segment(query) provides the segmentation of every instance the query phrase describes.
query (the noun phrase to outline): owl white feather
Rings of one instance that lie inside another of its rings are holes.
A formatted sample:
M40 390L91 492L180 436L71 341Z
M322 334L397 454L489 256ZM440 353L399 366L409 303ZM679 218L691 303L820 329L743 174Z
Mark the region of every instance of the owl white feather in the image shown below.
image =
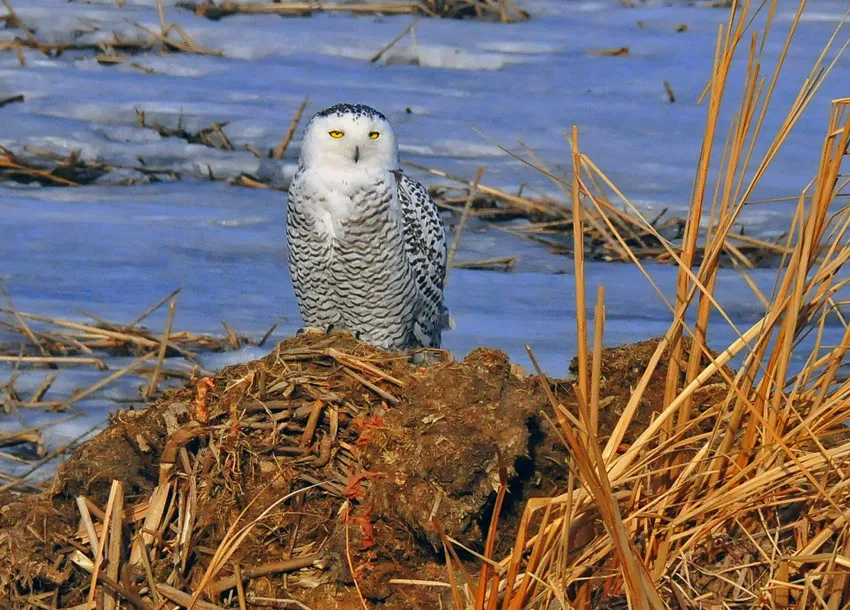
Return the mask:
M398 148L393 129L383 114L370 107L357 104L339 104L318 112L306 126L297 171L289 188L287 214L288 262L304 326L325 329L332 327L352 332L365 342L387 349L439 347L447 314L442 297L447 255L445 229L436 206L425 188L399 170Z

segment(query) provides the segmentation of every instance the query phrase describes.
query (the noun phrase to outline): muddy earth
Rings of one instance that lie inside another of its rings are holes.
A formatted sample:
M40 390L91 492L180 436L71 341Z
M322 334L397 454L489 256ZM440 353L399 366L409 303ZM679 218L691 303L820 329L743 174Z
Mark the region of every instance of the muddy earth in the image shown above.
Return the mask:
M509 556L527 499L557 495L567 489L567 448L548 420L553 414L545 383L560 403L576 409L572 380L545 380L530 374L498 350L476 349L460 363L437 351L422 365L413 365L405 355L382 352L345 335L308 334L284 341L265 359L225 369L212 378L195 379L140 411L116 411L102 434L76 450L62 466L49 489L39 494L6 493L0 502L0 598L8 608L69 608L87 602L94 568L101 584L95 598L120 590L124 606L155 608L162 599L185 604L193 592L201 592L198 608L268 608L271 600L296 600L314 610L364 607L405 608L452 607L451 589L426 583L448 583L444 544L448 539L468 573L476 575L500 485L506 486L493 557L498 560ZM650 341L604 351L600 398L600 439L605 442L658 343ZM666 369L659 367L622 445L627 446L661 408ZM576 547L599 531L599 523L585 522L576 533ZM106 540L102 537L104 520L112 524ZM99 543L104 560L95 567Z

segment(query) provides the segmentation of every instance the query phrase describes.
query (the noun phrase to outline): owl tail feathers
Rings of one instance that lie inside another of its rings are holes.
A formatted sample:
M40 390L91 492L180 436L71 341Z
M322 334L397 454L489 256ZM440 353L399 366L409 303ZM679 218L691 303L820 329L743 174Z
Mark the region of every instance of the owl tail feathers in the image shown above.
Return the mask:
M441 330L453 330L457 327L455 321L447 307L443 306L442 311Z

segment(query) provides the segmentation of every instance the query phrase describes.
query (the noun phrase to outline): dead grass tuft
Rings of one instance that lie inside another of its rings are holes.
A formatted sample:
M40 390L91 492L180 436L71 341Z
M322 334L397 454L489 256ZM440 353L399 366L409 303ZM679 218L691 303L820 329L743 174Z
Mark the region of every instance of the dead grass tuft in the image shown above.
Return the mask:
M285 16L308 16L315 12L344 12L356 14L402 15L406 14L440 18L471 19L509 23L527 20L530 15L508 0L432 0L410 1L362 1L329 3L321 2L289 2L277 4L226 1L215 3L204 0L199 2L180 2L179 6L192 10L197 14L212 19L219 19L235 14L263 14Z

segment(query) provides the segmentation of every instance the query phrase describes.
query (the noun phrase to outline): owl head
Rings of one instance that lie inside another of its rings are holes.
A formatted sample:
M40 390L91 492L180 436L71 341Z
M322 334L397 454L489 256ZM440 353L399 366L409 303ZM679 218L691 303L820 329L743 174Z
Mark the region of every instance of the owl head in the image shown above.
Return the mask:
M358 104L337 104L316 113L308 123L303 138L299 162L302 167L319 167L326 166L335 169L352 170L361 169L398 169L398 150L394 132L390 124L384 115L369 106Z

